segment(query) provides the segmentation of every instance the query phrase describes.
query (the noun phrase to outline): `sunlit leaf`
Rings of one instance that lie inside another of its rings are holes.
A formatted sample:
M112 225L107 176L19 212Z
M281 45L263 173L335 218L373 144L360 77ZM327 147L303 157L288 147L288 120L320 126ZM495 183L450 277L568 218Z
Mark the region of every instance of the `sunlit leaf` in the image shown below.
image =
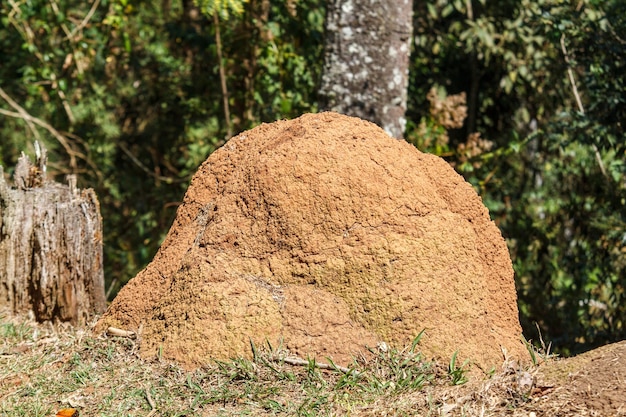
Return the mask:
M57 412L56 417L79 417L79 411L73 408L65 408L67 409L62 409Z

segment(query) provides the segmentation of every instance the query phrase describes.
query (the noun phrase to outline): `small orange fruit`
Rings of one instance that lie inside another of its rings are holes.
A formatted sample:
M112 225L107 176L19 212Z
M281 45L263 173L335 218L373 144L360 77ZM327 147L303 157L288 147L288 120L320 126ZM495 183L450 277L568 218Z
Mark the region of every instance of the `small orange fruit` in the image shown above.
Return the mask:
M65 408L67 409L62 409L57 412L56 417L79 417L79 415L78 410L77 410L73 408Z

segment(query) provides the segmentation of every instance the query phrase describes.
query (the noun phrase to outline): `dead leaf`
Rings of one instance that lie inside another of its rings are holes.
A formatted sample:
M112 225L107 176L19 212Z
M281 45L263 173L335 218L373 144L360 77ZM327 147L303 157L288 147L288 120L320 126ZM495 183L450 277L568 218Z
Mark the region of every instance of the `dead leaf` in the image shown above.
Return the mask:
M79 417L79 415L78 410L77 410L73 408L65 408L67 409L62 409L57 412L56 417Z

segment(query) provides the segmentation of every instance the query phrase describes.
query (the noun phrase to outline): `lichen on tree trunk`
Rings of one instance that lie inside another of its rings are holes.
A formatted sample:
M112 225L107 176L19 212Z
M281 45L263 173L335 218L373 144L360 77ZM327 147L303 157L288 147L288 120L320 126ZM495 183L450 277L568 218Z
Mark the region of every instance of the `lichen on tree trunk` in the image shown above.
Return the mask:
M327 8L325 58L324 70L320 91L320 100L322 109L362 118L378 124L391 136L397 138L403 138L406 122L405 118L408 81L408 69L412 31L412 0L373 0L366 2L351 0L330 0Z
M45 149L41 150L37 146L38 154L35 166L24 153L16 166L13 188L6 182L0 166L0 307L16 314L27 314L31 312L38 321L56 320L82 324L92 315L103 312L106 307L103 270L102 224L97 197L92 189L77 190L75 176L68 176L69 185L46 181L45 174L46 160Z

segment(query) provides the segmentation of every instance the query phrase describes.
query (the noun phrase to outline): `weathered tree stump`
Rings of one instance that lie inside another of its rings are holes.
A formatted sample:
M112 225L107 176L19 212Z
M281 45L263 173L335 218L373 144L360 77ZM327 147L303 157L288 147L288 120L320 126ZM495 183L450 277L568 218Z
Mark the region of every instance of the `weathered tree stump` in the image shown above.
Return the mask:
M46 151L36 143L37 160L34 166L24 152L19 159L13 178L14 186L7 185L0 165L0 306L16 314L34 314L34 318L39 321L55 320L82 324L92 315L103 312L106 307L104 287L102 233L102 224L97 197L93 189L77 190L75 176L68 176L68 186L46 180Z

